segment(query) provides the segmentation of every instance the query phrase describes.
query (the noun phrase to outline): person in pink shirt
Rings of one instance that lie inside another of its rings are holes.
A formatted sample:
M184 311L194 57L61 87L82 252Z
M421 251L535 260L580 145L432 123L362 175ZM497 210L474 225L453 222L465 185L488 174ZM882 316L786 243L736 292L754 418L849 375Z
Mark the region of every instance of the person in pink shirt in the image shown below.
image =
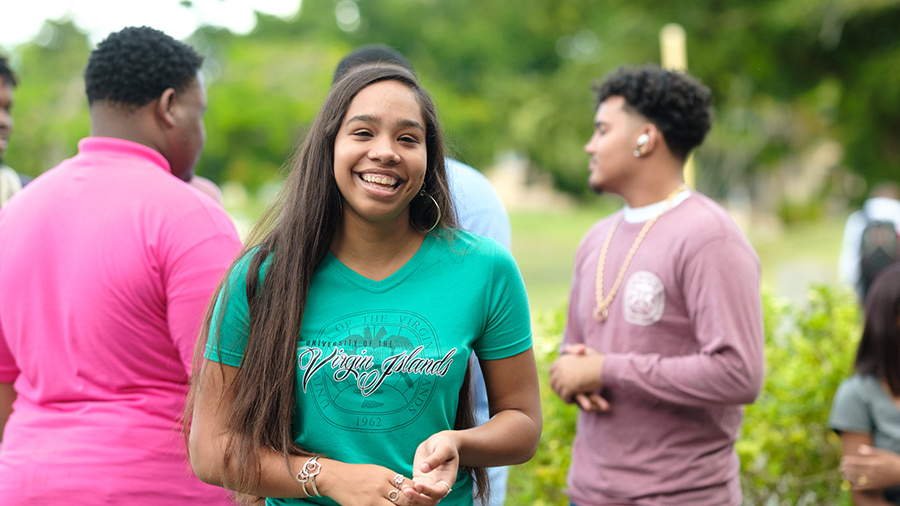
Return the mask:
M188 183L205 141L203 115L207 105L199 55L190 47L150 27L131 27L110 35L91 55L84 75L91 116L91 136L80 141L78 154L40 176L17 195L0 212L0 499L5 506L42 504L223 505L232 503L222 489L201 483L190 471L180 430L196 339L211 296L241 245L235 229L221 206Z
M595 88L597 103L593 135L584 148L590 156L590 189L621 195L626 207L595 224L578 248L561 356L550 367L550 385L562 399L580 406L568 483L571 502L577 506L626 505L656 506L671 505L714 506L741 505L739 463L734 447L743 416L743 404L753 403L760 391L764 375L763 336L759 258L734 222L718 204L684 186L683 167L690 151L701 144L712 123L711 94L707 87L688 75L650 66L620 68Z

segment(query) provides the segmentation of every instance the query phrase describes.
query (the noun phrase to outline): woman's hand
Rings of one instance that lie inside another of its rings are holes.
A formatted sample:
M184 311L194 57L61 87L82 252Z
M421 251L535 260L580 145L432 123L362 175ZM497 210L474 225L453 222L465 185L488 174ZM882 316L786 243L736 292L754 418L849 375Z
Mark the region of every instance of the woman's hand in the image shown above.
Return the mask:
M865 444L859 444L857 455L844 455L841 461L841 469L845 477L850 483L853 490L876 490L900 484L900 455L890 451L876 448Z
M439 501L449 494L455 482L459 466L459 453L458 444L451 431L443 431L433 435L418 446L415 454L413 468L413 480L415 484L416 491L422 495Z
M342 506L435 506L439 500L420 493L416 489L417 484L412 480L382 466L366 464L347 464L333 461L323 464L323 472L329 466L328 481L319 486L319 491Z

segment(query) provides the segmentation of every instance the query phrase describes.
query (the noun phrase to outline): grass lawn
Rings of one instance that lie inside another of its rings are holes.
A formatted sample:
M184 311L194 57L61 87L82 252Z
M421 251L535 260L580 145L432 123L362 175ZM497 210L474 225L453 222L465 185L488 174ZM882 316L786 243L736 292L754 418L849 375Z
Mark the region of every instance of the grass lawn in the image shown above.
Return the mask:
M591 225L613 210L597 206L588 206L565 210L545 211L519 211L510 213L513 232L512 237L512 251L519 265L528 293L532 312L537 315L546 311L558 310L566 307L573 270L575 252L580 241Z

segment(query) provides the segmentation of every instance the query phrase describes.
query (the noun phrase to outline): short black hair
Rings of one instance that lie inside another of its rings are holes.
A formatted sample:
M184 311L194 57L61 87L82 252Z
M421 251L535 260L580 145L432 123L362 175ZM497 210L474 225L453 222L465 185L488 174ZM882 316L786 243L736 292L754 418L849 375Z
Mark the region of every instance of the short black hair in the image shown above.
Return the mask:
M89 105L99 100L134 108L142 107L157 98L169 87L180 92L192 83L204 59L191 47L158 30L146 26L125 28L108 36L92 53L84 73L86 90Z
M414 74L415 72L411 63L405 56L398 51L390 47L383 44L371 44L360 47L353 51L342 59L337 66L333 78L333 82L337 81L350 70L360 65L368 63L393 63L405 68Z
M2 79L7 86L16 87L18 83L15 75L9 65L6 57L0 56L0 79Z
M622 96L628 106L642 115L659 128L667 145L673 154L683 159L696 147L701 144L711 127L713 121L712 98L710 90L697 79L685 73L666 70L653 63L641 66L622 67L612 72L600 83L593 85L597 106L611 96Z

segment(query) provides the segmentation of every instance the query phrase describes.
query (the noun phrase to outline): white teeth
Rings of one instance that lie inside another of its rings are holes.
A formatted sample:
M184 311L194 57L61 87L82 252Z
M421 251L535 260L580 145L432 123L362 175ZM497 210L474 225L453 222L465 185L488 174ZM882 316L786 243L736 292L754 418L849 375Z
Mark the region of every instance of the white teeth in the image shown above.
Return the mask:
M389 176L377 174L364 174L360 177L365 181L369 183L373 183L392 187L396 185L398 181L397 178Z

